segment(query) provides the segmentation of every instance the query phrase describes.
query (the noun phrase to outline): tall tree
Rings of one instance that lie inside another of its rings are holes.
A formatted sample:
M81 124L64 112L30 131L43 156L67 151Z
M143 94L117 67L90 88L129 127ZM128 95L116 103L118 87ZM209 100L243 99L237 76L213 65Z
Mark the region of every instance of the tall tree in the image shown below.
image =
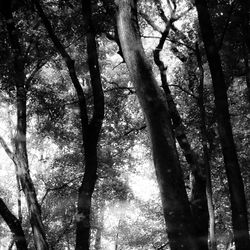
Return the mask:
M48 249L48 244L46 238L43 224L41 214L40 206L38 202L36 192L30 175L26 142L27 140L26 134L27 132L27 95L28 87L25 74L25 62L22 48L19 42L18 31L16 27L12 11L13 4L10 0L1 11L6 19L6 27L8 32L10 45L12 50L13 58L14 79L16 90L16 102L17 116L16 135L14 139L14 154L8 147L4 147L6 152L12 160L17 168L17 172L23 191L25 195L29 212L30 222L33 231L35 247L39 250L44 250ZM2 146L7 145L1 139Z
M206 190L207 202L209 217L209 231L210 249L212 250L216 250L217 246L215 236L215 218L213 201L212 196L213 192L212 191L211 168L210 159L210 154L208 146L209 138L206 122L206 112L204 100L204 69L202 63L202 59L198 43L196 43L195 54L196 54L197 62L199 69L199 76L198 97L197 104L198 104L200 116L200 127L202 142L203 156L206 174Z
M196 0L196 4L200 26L202 36L205 48L209 66L211 74L214 92L217 117L218 128L222 149L229 187L231 204L233 229L235 244L237 250L244 250L249 249L250 245L247 211L244 188L239 164L234 141L230 119L227 95L227 90L218 49L215 42L214 31L210 19L207 3L206 1Z
M133 0L116 1L118 9L117 22L118 32L123 54L131 77L133 80L137 95L146 118L150 135L155 169L160 189L163 208L167 229L171 249L198 249L196 240L194 236L194 227L192 218L179 161L172 130L168 107L166 102L153 74L151 67L146 58L142 45L139 33L137 18L137 1Z
M82 87L78 79L75 67L75 63L55 33L38 0L33 0L34 3L46 29L57 50L65 61L67 67L73 84L77 93L80 112L80 116L82 129L82 133L84 156L84 165L85 167L84 174L81 185L79 189L78 200L78 210L76 218L76 250L85 250L89 249L90 241L90 223L91 201L97 177L98 160L97 149L98 141L104 116L104 98L101 81L98 58L97 48L95 38L95 31L92 22L91 0L81 2L82 6L82 13L84 20L84 33L86 37L87 45L88 65L90 74L94 105L92 118L89 120L85 97Z
M167 18L161 5L161 1L156 1L158 10L160 13L160 15L165 23L165 30L160 34L162 34L158 44L154 52L154 60L159 69L161 78L162 86L165 94L169 109L169 112L171 119L176 138L185 156L186 160L190 166L191 176L191 193L190 197L191 209L192 215L197 219L195 224L197 241L200 249L208 249L208 215L206 191L206 180L205 176L204 163L200 156L195 153L190 144L186 134L182 119L177 108L171 93L167 79L167 68L164 64L160 57L160 54L163 49L165 41L169 34L171 27L176 31L177 30L173 24L178 19L176 16L176 5L173 9L169 1L170 17L171 18ZM154 22L152 20L150 23Z
M85 250L89 249L90 239L90 216L91 200L97 177L98 160L97 149L98 141L104 116L104 98L101 81L95 37L95 32L92 21L92 13L91 0L82 0L82 13L84 20L84 31L86 35L87 43L87 49L89 72L90 70L91 83L94 101L94 109L92 118L87 128L85 142L84 140L85 160L85 171L81 186L79 190L78 205L78 218L81 218L77 221L76 242L76 250Z

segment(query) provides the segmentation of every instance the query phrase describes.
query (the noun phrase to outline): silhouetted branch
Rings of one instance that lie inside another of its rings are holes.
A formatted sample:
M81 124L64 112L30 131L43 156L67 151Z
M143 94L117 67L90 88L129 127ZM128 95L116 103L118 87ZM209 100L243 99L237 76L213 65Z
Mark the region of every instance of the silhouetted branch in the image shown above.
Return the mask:
M146 124L142 125L141 127L137 128L133 128L123 134L123 136L126 136L133 132L137 132L137 133L142 130L143 130L147 127Z
M197 96L192 93L188 91L182 87L176 84L170 84L167 86L177 87L178 88L187 94L191 96L196 99L199 98Z

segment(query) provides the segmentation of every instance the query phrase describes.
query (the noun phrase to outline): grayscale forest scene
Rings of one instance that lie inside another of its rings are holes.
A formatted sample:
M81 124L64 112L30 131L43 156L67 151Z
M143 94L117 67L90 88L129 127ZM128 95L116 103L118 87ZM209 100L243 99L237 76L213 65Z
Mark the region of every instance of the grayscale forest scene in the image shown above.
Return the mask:
M250 0L0 0L0 250L250 250L250 13Z

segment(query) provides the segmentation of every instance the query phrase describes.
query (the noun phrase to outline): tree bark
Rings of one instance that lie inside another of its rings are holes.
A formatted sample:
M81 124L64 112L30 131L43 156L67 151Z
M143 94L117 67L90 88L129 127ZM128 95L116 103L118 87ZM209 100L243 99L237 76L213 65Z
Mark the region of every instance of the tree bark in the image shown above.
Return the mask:
M13 215L4 202L0 197L0 213L6 223L10 229L13 235L13 238L14 242L16 245L17 250L28 250L27 245L25 237L20 221Z
M192 217L186 192L175 143L173 136L167 103L155 79L150 65L146 58L140 38L137 17L136 1L132 0L124 0L120 1L115 1L118 7L117 24L119 36L123 53L130 75L134 82L136 92L145 115L151 139L152 149L155 168L157 178L160 190L164 214L171 250L183 249L198 249L196 240L194 236L194 226L192 221Z
M214 34L206 1L200 0L196 0L196 4L201 31L206 52L211 74L214 91L216 109L219 134L225 166L229 187L232 215L233 230L236 250L246 250L250 248L249 234L247 213L245 196L243 183L242 179L232 132L227 97L227 90L221 64L221 61L218 50L215 43Z
M7 28L9 36L10 43L14 59L14 78L16 86L16 97L17 119L17 123L15 141L15 152L11 158L17 168L17 174L21 184L24 193L26 198L32 230L34 238L34 242L37 250L44 250L48 249L48 244L46 240L44 228L42 221L40 207L37 199L36 192L32 180L30 176L26 143L26 121L27 123L26 114L27 90L25 82L24 61L20 44L18 38L18 31L16 30L12 13L10 8L10 10L5 12L5 16L7 20Z

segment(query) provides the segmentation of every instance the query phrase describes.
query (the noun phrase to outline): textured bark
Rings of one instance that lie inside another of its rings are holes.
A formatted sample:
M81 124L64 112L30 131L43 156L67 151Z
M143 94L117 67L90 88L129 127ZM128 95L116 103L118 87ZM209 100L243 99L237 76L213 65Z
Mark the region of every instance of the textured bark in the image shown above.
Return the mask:
M0 214L10 229L13 235L13 242L15 243L17 250L28 250L27 245L24 233L22 228L21 223L11 212L6 205L2 199L0 197Z
M90 73L92 92L93 92L94 104L93 116L89 121L84 93L76 74L74 62L56 35L40 4L38 0L33 0L45 27L54 45L65 61L73 84L77 93L80 111L80 116L82 128L82 133L85 171L78 195L78 209L76 217L76 250L88 250L90 242L90 233L91 227L90 223L91 201L97 177L98 160L97 151L98 141L104 116L104 97L101 82L97 50L94 31L91 18L91 1L89 0L82 1L82 12L84 20L84 32L86 36L87 44L88 65Z
M151 67L147 60L141 43L138 26L137 17L136 1L130 0L124 0L122 1L115 1L118 7L117 22L119 37L124 56L130 75L134 82L136 92L145 115L151 139L153 156L156 174L160 190L163 207L164 216L171 248L172 250L183 249L198 249L194 233L194 227L192 221L192 217L186 192L175 143L173 136L168 107L163 95L153 75Z
M206 52L211 74L214 91L215 101L219 134L225 166L229 187L232 215L232 223L236 250L246 250L250 248L247 212L244 188L237 155L232 132L227 97L227 90L221 64L221 61L218 50L215 43L213 28L211 22L206 1L200 0L196 0L196 4L201 31Z
M11 11L9 11L8 16L6 12L4 16L8 19L7 24L7 28L10 42L14 59L14 77L16 88L16 97L17 119L17 123L15 141L15 151L12 158L17 169L17 174L21 184L24 193L26 198L32 230L34 238L34 242L37 250L43 250L48 249L48 245L46 240L44 228L42 221L40 207L38 203L36 194L34 186L31 177L30 177L28 160L26 144L26 121L27 123L26 115L27 89L25 83L24 61L23 59L21 47L18 40L18 33L15 27L13 16Z

